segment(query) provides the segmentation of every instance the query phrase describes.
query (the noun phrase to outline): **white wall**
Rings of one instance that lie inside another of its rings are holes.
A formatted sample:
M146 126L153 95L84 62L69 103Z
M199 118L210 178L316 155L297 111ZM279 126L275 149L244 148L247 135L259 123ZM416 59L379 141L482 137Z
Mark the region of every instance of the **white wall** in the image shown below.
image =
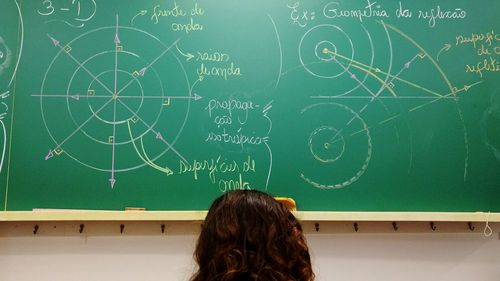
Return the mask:
M314 258L318 280L367 281L421 281L425 280L456 281L500 281L500 241L497 237L487 238L472 234L379 234L377 235L315 235L310 237L309 242L313 250Z
M119 233L119 223L87 223L82 235L78 234L79 224L71 223L54 225L49 223L40 224L36 235L33 234L33 223L29 224L0 223L0 281L39 281L80 280L84 281L117 280L121 281L188 280L194 266L192 255L199 225L194 223L168 223L164 235L157 224L126 223L123 235ZM307 226L307 236L313 257L313 261L318 281L342 280L383 281L461 280L500 281L500 240L497 232L490 237L485 237L479 227L472 233L444 233L440 232L402 233L387 229L386 233L368 233L362 228L358 233L343 231L335 232L322 227L318 233Z

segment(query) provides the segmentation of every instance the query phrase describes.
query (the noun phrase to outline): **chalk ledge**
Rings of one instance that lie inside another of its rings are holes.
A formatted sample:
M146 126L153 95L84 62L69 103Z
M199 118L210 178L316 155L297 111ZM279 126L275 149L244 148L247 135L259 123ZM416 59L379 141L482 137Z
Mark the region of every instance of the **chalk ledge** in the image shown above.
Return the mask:
M0 222L15 221L203 221L208 211L111 211L89 210L35 210L33 211L0 211ZM330 212L308 211L296 211L295 214L301 221L310 221L314 222L323 221L408 221L412 222L427 221L472 222L500 222L500 213L474 212Z

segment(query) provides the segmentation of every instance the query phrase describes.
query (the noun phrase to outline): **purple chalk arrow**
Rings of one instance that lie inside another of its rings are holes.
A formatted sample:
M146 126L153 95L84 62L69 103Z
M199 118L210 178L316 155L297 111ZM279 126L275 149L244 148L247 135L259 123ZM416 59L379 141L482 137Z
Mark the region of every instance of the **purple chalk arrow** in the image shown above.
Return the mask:
M47 33L47 36L51 39L53 44L55 45L53 46L58 46L60 45L60 41L59 41L55 39L49 35Z

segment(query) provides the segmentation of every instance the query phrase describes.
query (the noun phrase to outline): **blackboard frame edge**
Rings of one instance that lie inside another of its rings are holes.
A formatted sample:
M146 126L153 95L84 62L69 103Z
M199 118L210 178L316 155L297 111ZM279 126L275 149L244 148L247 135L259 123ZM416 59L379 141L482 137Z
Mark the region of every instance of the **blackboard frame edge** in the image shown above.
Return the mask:
M208 211L110 211L88 210L38 210L34 211L0 211L0 222L52 221L191 221L195 222L204 220ZM380 222L384 221L397 222L482 222L500 223L500 213L478 212L338 212L328 211L324 212L318 211L295 211L294 213L298 219L304 222L339 221L363 221Z

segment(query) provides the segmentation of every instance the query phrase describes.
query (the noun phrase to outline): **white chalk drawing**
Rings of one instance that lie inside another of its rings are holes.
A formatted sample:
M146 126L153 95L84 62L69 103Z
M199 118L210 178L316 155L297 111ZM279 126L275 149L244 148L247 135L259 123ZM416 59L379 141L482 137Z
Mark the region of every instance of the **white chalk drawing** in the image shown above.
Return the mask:
M5 71L7 69L11 66L13 58L13 55L11 50L7 45L5 42L4 37L3 39L0 35L0 75L2 75Z
M23 54L24 40L24 21L23 16L21 12L21 9L17 0L13 1L15 2L19 18L19 38L20 40L19 45L19 49L13 73L12 74L11 78L9 81L8 87L10 87L12 84L17 73L18 68L21 58Z
M1 102L0 107L0 158L0 175L2 172L5 164L7 153L7 142L8 138L7 131L7 125L4 120L9 112L9 106L10 102L8 100L10 96L10 89L14 81L23 51L24 33L24 23L23 18L19 4L17 0L10 2L15 4L15 12L17 12L19 23L19 33L18 31L19 38L17 55L14 54L11 48L4 38L0 35L0 76L10 74L10 78L5 81L8 81L7 85L0 85L0 92L1 90L0 99ZM13 25L17 23L9 23Z
M0 172L1 174L3 168L6 154L7 142L7 135L6 126L4 122L4 119L9 110L8 104L4 101L3 100L9 98L9 91L0 94L0 100L2 100L0 104L0 127L1 125L0 132L0 153L1 151L0 158Z
M87 22L93 19L97 11L97 4L95 0L77 0L65 1L43 0L39 0L40 4L37 12L40 16L50 18L44 23L63 23L69 27L78 28L83 28Z
M464 154L463 181L467 179L469 152L468 136L461 109L458 103L459 94L467 91L483 82L479 81L459 87L453 86L446 74L432 56L412 38L394 26L379 21L379 26L385 33L387 45L383 49L388 51L387 61L381 66L374 64L375 52L374 41L379 43L384 40L373 40L370 32L361 24L358 34L348 34L341 25L327 24L318 24L306 30L299 44L299 58L303 68L308 74L320 79L343 79L341 83L337 83L339 89L334 88L327 94L315 95L310 98L334 101L334 103L317 103L303 109L302 114L327 105L350 112L354 117L347 120L345 125L338 124L332 125L319 124L311 129L308 144L310 153L320 167L334 166L334 164L343 161L348 150L347 142L354 136L362 135L366 137L366 158L358 164L359 170L353 171L351 179L337 179L337 183L331 179L315 180L314 176L322 173L313 169L301 174L302 178L312 186L323 189L334 189L346 187L359 179L367 168L372 149L369 131L376 126L386 125L418 110L422 110L438 101L448 101L454 104L456 109L456 117L462 130ZM412 67L418 64L432 67L447 89L446 91L430 89L402 77L411 77ZM416 50L401 66L394 65L394 56L400 56L394 48L392 42L395 36ZM364 123L362 116L368 108L375 107L374 103L381 107L388 117L369 124ZM403 113L394 114L385 103L391 99L399 102L411 100L415 102L420 100L420 105L405 109ZM340 103L356 100L360 102L367 101L359 108L352 109ZM345 134L355 120L363 124L357 133ZM411 96L398 92L397 84L414 89ZM365 38L365 43L359 45L364 49L359 50L358 44L350 37ZM413 160L413 152L410 146L409 163L410 170ZM371 55L361 60L357 57L359 53ZM374 81L379 84L378 88L373 87ZM325 141L326 136L330 136L331 140ZM395 128L395 134L399 136L399 131ZM484 116L491 116L489 110ZM323 120L328 124L332 120ZM407 142L412 143L411 137ZM498 155L498 150L493 149Z
M346 187L357 181L364 173L367 169L372 155L372 142L368 126L361 116L349 107L339 103L318 103L307 107L301 111L302 117L309 121L312 130L307 143L311 154L318 164L302 168L301 178L316 188L325 189L337 189ZM331 116L331 119L318 121L315 117L318 113L322 116ZM349 171L340 174L334 172L336 168L349 169ZM323 124L317 127L315 127L319 124Z
M46 160L64 154L83 166L100 171L110 173L109 183L113 188L117 182L116 173L129 171L148 166L158 169L154 162L169 152L168 157L177 158L184 162L188 162L185 156L175 148L176 142L184 128L192 101L200 100L200 96L192 93L192 89L181 61L174 52L178 39L166 44L151 34L139 29L119 25L119 18L117 14L115 26L108 26L90 30L65 43L58 40L54 34L47 34L57 53L48 67L43 79L40 92L32 95L39 98L43 121L50 137L55 145L47 150ZM184 117L173 120L167 116L174 106L184 111ZM120 156L131 152L138 155L134 161L123 160ZM171 75L159 75L157 67L169 67ZM54 116L62 114L70 117L62 123ZM58 75L63 70L68 74L64 80ZM136 38L135 43L126 41L121 38ZM85 149L96 150L91 153L83 153ZM139 48L140 42L148 42ZM137 148L140 141L142 151ZM161 170L168 173L168 167ZM102 38L109 38L105 43Z
M283 51L282 49L280 36L275 22L271 15L268 14L268 17L272 24L274 31L275 32L278 45L279 55L279 68L277 77L275 85L275 88L277 88L279 84L282 75L283 67Z

